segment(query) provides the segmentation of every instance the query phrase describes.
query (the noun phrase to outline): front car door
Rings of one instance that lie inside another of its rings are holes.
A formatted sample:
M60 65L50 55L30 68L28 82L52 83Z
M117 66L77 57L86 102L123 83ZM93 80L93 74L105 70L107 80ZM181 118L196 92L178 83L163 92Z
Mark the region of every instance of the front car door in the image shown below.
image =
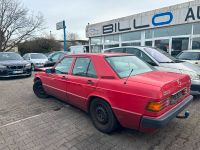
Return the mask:
M50 83L49 88L51 88L52 93L50 94L62 100L68 101L67 93L68 81L67 82L68 75L70 71L74 58L72 57L65 57L58 63L57 63L54 69L55 69L55 72L50 74L48 74L48 79L49 77Z
M94 92L98 82L98 77L96 73L95 67L91 58L87 57L78 57L75 62L72 73L68 77L69 86L68 89L67 89L70 101L72 104L83 109L86 109L86 103L89 95Z

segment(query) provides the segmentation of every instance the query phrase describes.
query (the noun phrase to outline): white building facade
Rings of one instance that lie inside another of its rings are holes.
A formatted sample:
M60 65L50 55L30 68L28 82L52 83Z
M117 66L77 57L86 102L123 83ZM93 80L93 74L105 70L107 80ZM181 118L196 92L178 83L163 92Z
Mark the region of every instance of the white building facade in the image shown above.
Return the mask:
M172 54L183 50L194 49L200 49L200 0L195 0L197 1L193 1L172 6L142 13L125 17L112 20L100 23L88 25L86 28L86 37L89 37L90 52L96 53L108 48L127 46L150 46L157 47Z

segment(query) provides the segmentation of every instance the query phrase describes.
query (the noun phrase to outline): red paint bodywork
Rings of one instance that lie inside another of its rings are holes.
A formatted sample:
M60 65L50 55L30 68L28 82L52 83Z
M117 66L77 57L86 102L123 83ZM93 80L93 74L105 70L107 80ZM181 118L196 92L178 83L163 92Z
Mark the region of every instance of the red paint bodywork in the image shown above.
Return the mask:
M80 108L87 112L90 101L95 97L99 97L108 102L112 109L119 122L123 127L140 130L141 131L146 131L157 130L155 129L144 129L140 127L141 117L146 116L158 118L177 107L185 98L189 96L190 82L190 77L187 75L165 72L158 71L154 71L130 77L127 82L127 84L123 84L126 78L119 78L117 75L106 61L104 57L107 56L126 55L128 54L83 54L79 55L68 55L64 57L73 57L74 61L72 66L68 75L58 74L48 74L44 72L39 72L35 74L35 80L39 78L41 80L45 90L48 94L56 97ZM94 65L98 78L80 77L72 75L72 71L75 61L76 57L90 57ZM154 101L162 101L166 99L181 89L186 88L188 89L188 93L176 104L168 106L159 112L151 112L146 110L147 102ZM88 85L86 81L91 80L95 83L92 85ZM163 97L163 92L170 90L170 92ZM178 85L177 80L179 80L182 82L181 86Z

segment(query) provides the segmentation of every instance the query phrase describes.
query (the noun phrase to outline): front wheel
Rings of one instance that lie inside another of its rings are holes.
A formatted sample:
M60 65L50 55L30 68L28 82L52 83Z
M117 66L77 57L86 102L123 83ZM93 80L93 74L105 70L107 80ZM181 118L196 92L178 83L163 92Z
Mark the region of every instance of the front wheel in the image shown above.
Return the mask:
M106 133L110 133L116 130L118 126L118 122L109 104L103 100L98 98L97 98L93 100L90 105L90 112L91 118L95 127L102 132Z
M48 96L44 90L43 87L42 82L40 80L36 80L34 83L33 88L33 90L36 96L40 98L47 98Z

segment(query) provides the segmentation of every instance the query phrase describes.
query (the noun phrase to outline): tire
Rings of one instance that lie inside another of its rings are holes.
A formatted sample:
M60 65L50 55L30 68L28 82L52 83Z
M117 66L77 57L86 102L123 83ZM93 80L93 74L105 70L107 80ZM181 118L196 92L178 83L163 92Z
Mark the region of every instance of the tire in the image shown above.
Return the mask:
M119 125L117 120L109 104L103 100L99 98L93 99L90 105L90 115L93 123L96 128L100 131L104 133L110 133L114 131L118 128Z
M44 90L42 84L43 83L39 80L37 80L34 82L33 89L33 90L36 96L40 98L47 98L48 96Z

